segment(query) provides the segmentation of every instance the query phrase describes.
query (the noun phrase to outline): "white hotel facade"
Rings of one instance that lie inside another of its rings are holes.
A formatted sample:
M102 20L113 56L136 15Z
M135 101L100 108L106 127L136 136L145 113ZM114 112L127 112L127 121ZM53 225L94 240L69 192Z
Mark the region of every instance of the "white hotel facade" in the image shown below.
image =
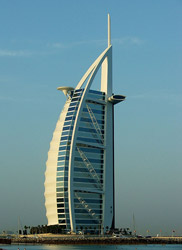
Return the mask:
M89 68L75 88L69 87L60 87L57 89L63 91L67 98L66 102L58 120L49 149L45 175L45 198L46 214L48 221L48 225L60 225L64 230L75 232L83 229L99 231L100 232L109 228L114 228L115 214L114 189L114 105L124 100L126 96L120 95L114 95L112 91L112 48L110 36L110 18L108 14L108 46ZM101 74L100 91L91 89L93 81L99 69L101 69Z

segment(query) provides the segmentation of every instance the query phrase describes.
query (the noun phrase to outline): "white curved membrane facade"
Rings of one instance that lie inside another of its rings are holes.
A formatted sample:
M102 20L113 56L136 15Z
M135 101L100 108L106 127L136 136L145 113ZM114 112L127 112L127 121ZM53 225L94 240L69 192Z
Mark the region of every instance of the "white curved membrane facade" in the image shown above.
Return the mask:
M50 144L50 148L48 154L48 159L46 163L45 182L45 191L44 196L45 194L45 200L46 214L48 221L48 225L54 225L58 224L57 206L56 193L56 183L57 167L57 163L60 144L60 139L62 132L64 122L67 112L69 106L70 100L67 100L63 109L61 113L58 121L56 125L55 131L54 131L52 140Z
M90 67L79 82L75 89L67 87L60 87L59 89L69 96L59 119L50 145L50 149L48 155L45 184L45 202L48 221L48 225L52 225L59 224L63 229L74 232L85 229L91 231L96 231L100 232L109 228L114 227L114 140L113 108L114 104L124 100L125 97L121 98L114 101L112 90L112 47L110 43L110 17L109 19L108 46ZM101 67L101 74L100 91L91 89L92 84L97 73ZM70 90L68 94L67 90Z

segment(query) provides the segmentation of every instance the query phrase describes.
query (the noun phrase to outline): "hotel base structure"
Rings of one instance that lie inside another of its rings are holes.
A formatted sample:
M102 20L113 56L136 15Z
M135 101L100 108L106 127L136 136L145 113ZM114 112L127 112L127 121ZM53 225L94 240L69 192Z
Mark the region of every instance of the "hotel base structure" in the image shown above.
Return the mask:
M63 230L67 231L76 232L84 230L99 232L100 233L115 227L115 212L114 189L114 105L124 100L126 96L120 95L114 95L112 92L112 48L110 36L110 17L108 14L108 46L89 68L75 88L71 87L58 87L65 95L67 99L59 118L55 129L48 154L48 159L46 163L45 182L45 198L46 214L48 221L48 225L59 225ZM95 77L101 68L100 91L91 88Z

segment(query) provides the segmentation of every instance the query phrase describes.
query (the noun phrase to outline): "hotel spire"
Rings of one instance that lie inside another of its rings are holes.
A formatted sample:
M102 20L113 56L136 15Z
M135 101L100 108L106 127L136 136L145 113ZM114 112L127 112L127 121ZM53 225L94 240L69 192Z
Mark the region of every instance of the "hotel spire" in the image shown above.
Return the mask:
M111 45L111 29L110 20L110 16L108 13L108 47L112 46Z

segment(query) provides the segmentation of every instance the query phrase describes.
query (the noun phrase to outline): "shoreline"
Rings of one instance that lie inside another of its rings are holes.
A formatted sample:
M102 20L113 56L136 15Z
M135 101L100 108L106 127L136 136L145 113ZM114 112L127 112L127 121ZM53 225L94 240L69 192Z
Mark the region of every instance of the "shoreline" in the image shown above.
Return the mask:
M9 244L15 244L19 245L23 244L42 245L90 245L138 245L159 244L164 245L169 244L182 244L182 237L162 237L142 238L133 238L135 237L127 238L122 238L104 237L100 237L88 236L84 237L78 236L64 236L58 237L54 236L52 237L43 237L33 238L29 237L25 238L21 238L11 239L11 243Z

